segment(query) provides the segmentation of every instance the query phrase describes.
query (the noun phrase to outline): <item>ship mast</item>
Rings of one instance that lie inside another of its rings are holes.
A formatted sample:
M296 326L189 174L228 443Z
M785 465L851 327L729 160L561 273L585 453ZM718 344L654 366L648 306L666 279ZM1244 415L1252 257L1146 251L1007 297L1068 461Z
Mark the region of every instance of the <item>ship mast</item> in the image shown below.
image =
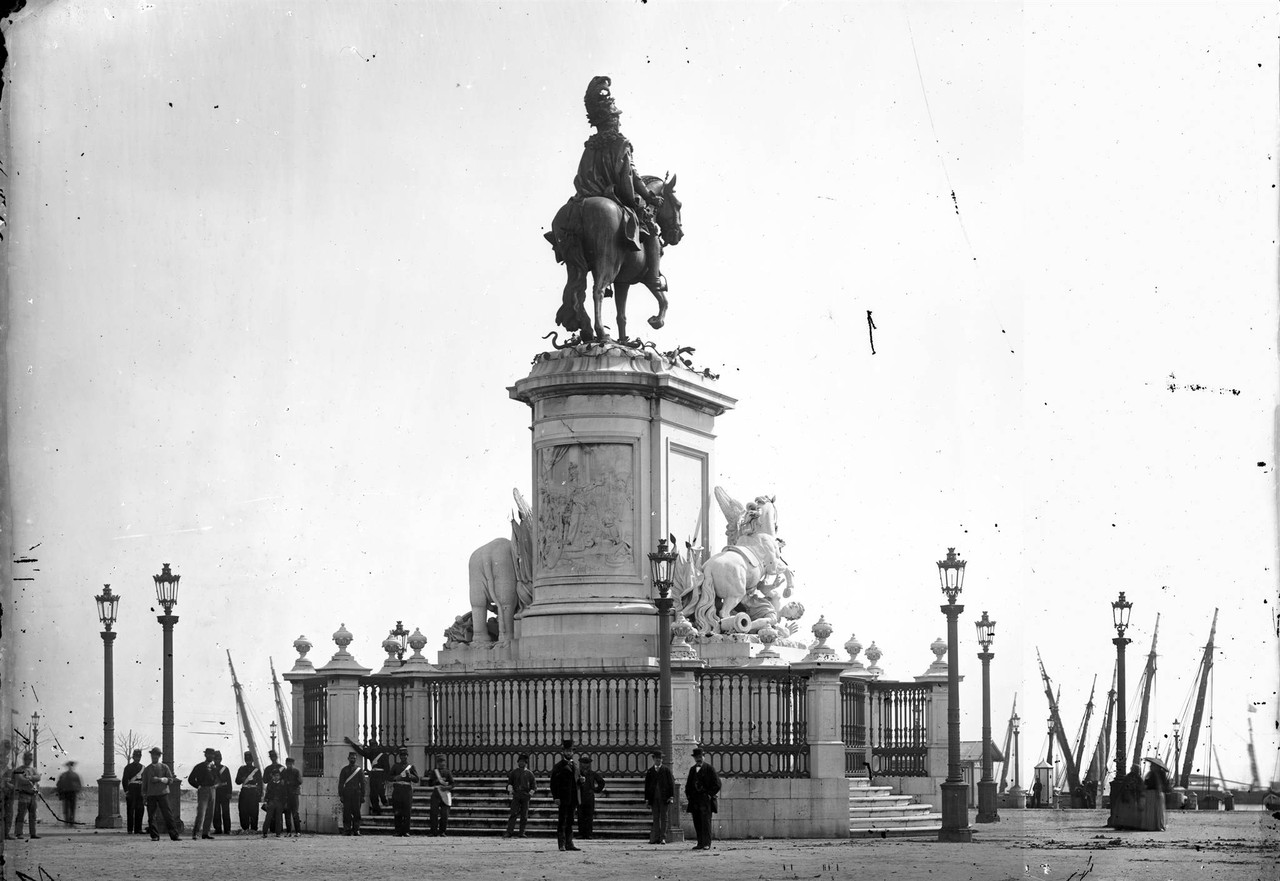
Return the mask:
M1069 791L1074 794L1080 785L1078 767L1067 743L1058 708L1058 702L1054 697L1051 682L1037 648L1037 657L1042 677L1045 687L1046 696L1049 700L1054 732L1056 735L1066 769Z
M1112 685L1107 694L1107 702L1097 742L1087 775L1099 784L1106 776L1106 771L1109 761L1112 719L1116 697L1116 671L1113 664L1113 678Z
M1008 771L1011 762L1010 757L1011 756L1010 749L1012 740L1013 726L1013 720L1016 715L1016 707L1017 697L1015 693L1014 697L1013 708L1006 729L1002 754L1006 757L1001 766L1001 777L998 790L999 793L1004 793L1006 790Z
M1095 674L1089 698L1086 706L1084 718L1078 734L1074 754L1074 758L1077 768L1079 768L1083 755L1084 743L1089 723L1094 707L1094 697L1096 690L1096 674Z
M1218 609L1215 608L1209 639L1202 657L1198 674L1199 684L1196 703L1190 728L1183 760L1183 765L1179 778L1178 785L1185 789L1189 786L1190 775L1194 764L1194 755L1197 745L1200 727L1203 717L1206 695L1213 661L1214 639Z
M1261 788L1260 777L1256 759L1252 725L1251 719L1248 719L1249 734L1248 753L1250 763L1251 779L1250 790Z
M1134 748L1131 754L1133 759L1130 770L1140 773L1143 754L1143 743L1148 725L1150 695L1156 672L1156 646L1159 623L1159 614L1157 614L1150 650L1141 680L1142 697L1139 718L1135 734Z
M271 671L275 702L279 720L282 739L281 744L281 753L285 756L289 755L291 741L288 723L281 692L281 687L274 668L273 660L269 657L269 662Z
M227 656L232 678L233 689L246 741L249 747L249 751L252 755L256 766L260 769L264 767L261 761L250 724L242 693L242 687L237 678L230 654L228 649Z

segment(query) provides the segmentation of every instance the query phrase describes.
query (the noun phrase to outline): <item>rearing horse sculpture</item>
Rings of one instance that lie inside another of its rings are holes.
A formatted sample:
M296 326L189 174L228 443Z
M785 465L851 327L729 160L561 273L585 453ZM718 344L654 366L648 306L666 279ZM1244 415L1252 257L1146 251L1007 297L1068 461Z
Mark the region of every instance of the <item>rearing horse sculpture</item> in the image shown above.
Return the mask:
M789 573L781 563L776 529L777 515L773 497L761 496L746 506L739 522L737 534L731 538L731 545L707 560L702 569L703 582L693 612L693 624L703 633L717 632L718 627L717 612L721 611L727 614L741 602L748 592L770 574L781 572L788 578L788 588L785 595L790 595Z
M570 331L577 331L582 342L610 340L602 324L602 300L611 293L615 297L619 340L627 341L625 310L629 286L644 282L658 302L659 312L647 321L655 329L664 326L667 303L665 293L658 285L646 281L646 260L643 252L628 249L623 232L623 211L616 201L602 197L588 197L578 202L571 200L556 213L551 232L544 234L555 250L557 259L565 263L568 277L556 321ZM645 175L643 179L649 191L664 200L656 212L664 245L676 246L682 239L681 204L675 193L676 175L667 180ZM594 323L585 306L587 273L593 276Z

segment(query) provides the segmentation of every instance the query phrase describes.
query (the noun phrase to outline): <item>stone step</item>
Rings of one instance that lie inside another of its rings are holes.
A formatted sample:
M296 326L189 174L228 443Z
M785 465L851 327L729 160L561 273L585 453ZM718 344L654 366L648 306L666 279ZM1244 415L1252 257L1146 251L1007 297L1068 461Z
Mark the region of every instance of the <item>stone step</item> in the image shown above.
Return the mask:
M863 796L857 796L851 795L849 798L849 803L851 807L859 805L902 804L910 804L913 800L912 796L900 794L896 795L892 794L883 794L885 795Z
M931 805L897 805L891 806L850 808L850 819L857 818L892 818L896 817L913 818L923 815L932 814Z
M937 814L935 821L929 825L892 826L887 824L874 827L850 827L850 839L887 838L936 838L941 830L941 815Z

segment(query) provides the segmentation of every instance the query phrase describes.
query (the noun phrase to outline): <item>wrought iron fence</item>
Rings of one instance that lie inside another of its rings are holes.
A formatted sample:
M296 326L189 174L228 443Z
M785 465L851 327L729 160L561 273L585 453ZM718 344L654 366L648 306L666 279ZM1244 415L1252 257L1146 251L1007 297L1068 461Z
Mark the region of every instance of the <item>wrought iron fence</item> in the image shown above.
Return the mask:
M873 774L886 776L928 776L928 723L933 683L904 683L873 680L869 685L870 705L872 717L872 739Z
M647 753L659 745L658 682L657 676L600 674L556 675L538 676L483 676L425 680L430 711L428 753L444 757L454 774L487 775L504 774L515 766L517 755L529 753L534 773L546 773L555 761L564 739L574 739L576 753L592 756L596 770L608 774L642 774L648 764Z
M366 743L376 740L382 746L396 746L406 743L408 736L407 711L407 687L403 678L382 677L372 676L364 679L360 686L360 707L361 713L360 740Z
M844 678L840 684L841 716L841 736L845 746L845 775L863 777L867 776L867 727L866 723L867 703L867 683L864 679Z
M717 770L723 776L754 776L801 778L809 776L809 747L807 739L808 699L808 678L781 671L763 670L720 672L702 671L698 675L700 701L699 738L703 750L710 754Z
M324 680L312 682L308 682L304 685L303 698L304 710L302 775L312 777L324 776L324 746L327 733L327 686Z

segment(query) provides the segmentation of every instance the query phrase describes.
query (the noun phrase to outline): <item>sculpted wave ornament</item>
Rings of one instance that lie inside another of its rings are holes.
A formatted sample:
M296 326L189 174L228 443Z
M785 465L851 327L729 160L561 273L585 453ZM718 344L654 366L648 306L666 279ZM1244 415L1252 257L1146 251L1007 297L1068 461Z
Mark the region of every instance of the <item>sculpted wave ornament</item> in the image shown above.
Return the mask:
M746 505L739 504L720 487L715 487L715 496L726 519L727 547L700 565L702 550L687 544L689 555L676 569L676 578L683 602L683 611L700 633L757 633L768 627L774 628L780 636L794 635L805 609L799 602L783 602L793 594L793 575L780 554L785 543L776 536L777 514L773 496L760 496Z

